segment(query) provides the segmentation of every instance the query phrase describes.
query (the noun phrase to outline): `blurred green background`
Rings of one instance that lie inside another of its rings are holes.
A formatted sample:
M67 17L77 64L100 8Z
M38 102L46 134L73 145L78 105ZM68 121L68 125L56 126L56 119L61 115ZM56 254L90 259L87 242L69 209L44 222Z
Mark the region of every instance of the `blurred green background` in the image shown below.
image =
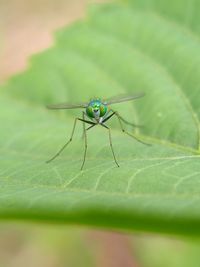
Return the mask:
M120 267L124 266L139 267L186 267L190 266L194 267L198 267L200 262L200 246L198 240L185 240L173 237L165 237L142 234L126 234L83 228L76 226L72 227L66 226L26 224L22 223L2 223L0 229L0 266L19 267L27 266L34 267L63 267L67 266L74 267L82 266L88 267L92 266L105 267Z
M111 266L164 267L180 267L188 266L193 267L200 266L200 248L198 240L184 240L177 237L164 237L142 234L127 234L99 231L92 229L81 228L78 226L71 227L67 226L30 224L5 222L0 224L0 267L36 266L40 267L61 267L68 266L72 267L87 266ZM66 1L62 0L35 0L37 1L14 0L10 1L2 0L0 3L0 28L1 32L0 73L0 82L3 82L15 73L22 71L27 65L28 56L48 47L52 42L52 32L56 29L84 17L87 4L92 2L85 0Z

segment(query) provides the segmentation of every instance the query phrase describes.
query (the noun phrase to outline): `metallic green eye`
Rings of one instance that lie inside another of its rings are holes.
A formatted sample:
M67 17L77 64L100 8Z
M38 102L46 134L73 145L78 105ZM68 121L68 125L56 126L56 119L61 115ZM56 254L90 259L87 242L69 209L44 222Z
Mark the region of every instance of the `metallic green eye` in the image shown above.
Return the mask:
M106 114L107 110L107 106L106 106L102 104L100 106L100 117L102 117Z
M87 112L88 117L93 118L94 118L93 108L89 105L86 109L86 114Z

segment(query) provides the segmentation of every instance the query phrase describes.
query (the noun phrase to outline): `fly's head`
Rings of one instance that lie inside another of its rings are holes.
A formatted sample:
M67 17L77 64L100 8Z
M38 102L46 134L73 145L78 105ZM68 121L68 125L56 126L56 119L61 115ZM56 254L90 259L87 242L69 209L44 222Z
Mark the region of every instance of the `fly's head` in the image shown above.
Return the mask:
M100 99L93 99L95 100L91 100L86 108L86 112L88 116L88 117L92 118L96 118L97 119L103 117L106 113L108 108L107 107L104 103L102 103Z

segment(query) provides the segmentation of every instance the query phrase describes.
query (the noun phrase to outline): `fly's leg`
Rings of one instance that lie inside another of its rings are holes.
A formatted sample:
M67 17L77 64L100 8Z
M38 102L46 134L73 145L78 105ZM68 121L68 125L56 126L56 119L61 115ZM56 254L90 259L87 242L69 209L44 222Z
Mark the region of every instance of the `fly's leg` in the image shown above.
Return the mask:
M111 135L111 131L110 128L103 124L100 124L109 131L109 140L110 146L113 156L115 162L118 167L119 167L119 165L116 159L116 158L113 147Z
M120 120L124 122L124 123L133 127L140 128L144 127L142 126L144 125L139 125L128 121L125 119L120 115L119 116L119 112L118 115L118 116ZM106 115L107 116L103 118L106 119L108 118L110 113L113 112L111 113L116 113L118 112L116 112L111 109L110 109Z
M76 124L77 124L77 120L82 121L85 123L87 123L93 125L94 123L90 121L83 119L79 118L75 118L73 127L72 131L71 136L67 143L65 143L63 147L50 159L47 161L45 162L48 163L49 163L59 156L63 150L67 147L70 142L71 144L71 140L72 141L75 130Z
M81 168L81 171L83 169L85 162L87 150L87 136L85 124L85 114L83 111L82 115L83 121L83 134L85 142L85 145L84 156ZM93 126L95 125L90 125Z
M119 167L119 165L116 159L115 154L113 148L112 141L110 128L108 128L109 132L109 138L110 146L112 151L113 157L117 166Z
M118 116L117 114L118 118L126 124L134 127L141 128L144 126L142 125L140 125L129 122L122 117L118 114ZM113 112L114 112L114 111L113 110Z
M83 128L82 135L82 139L86 138L85 137L85 123L83 121ZM82 119L84 120L85 119L84 116L84 111L82 114Z
M115 115L118 119L122 132L123 132L136 140L141 143L145 145L151 145L139 139L134 135L126 131L123 126L122 121L124 121L124 119L122 119L122 118L119 114L118 112L112 110L113 113L104 119L103 122L104 123L108 120Z

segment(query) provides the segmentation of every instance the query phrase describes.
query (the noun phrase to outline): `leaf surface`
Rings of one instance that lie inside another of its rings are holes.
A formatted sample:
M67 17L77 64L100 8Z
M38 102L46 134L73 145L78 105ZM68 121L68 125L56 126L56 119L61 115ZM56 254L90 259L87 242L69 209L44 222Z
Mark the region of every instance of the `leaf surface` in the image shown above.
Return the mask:
M140 5L135 0L135 5L107 4L91 8L88 18L56 33L56 44L46 51L33 57L29 68L26 72L14 77L1 89L0 108L1 131L0 192L0 217L4 219L9 218L39 220L61 223L81 224L116 229L148 231L182 234L200 234L199 226L200 220L200 165L199 148L200 132L199 121L200 111L199 107L200 85L200 41L198 31L194 26L195 21L185 22L184 18L170 11L164 14L155 0L152 5L147 6L145 1L140 1L145 5ZM82 116L80 110L54 111L45 109L45 105L68 101L76 103L88 101L94 97L107 98L122 94L133 95L144 91L146 97L133 101L112 106L127 120L143 126L133 129L126 124L126 129L140 139L153 145L147 147L121 132L117 118L108 123L112 130L112 143L121 168L115 166L109 144L108 131L99 126L88 132L88 152L84 170L80 171L83 155L84 143L82 139L82 124L78 123L73 142L51 165L45 163L70 137L74 119Z

